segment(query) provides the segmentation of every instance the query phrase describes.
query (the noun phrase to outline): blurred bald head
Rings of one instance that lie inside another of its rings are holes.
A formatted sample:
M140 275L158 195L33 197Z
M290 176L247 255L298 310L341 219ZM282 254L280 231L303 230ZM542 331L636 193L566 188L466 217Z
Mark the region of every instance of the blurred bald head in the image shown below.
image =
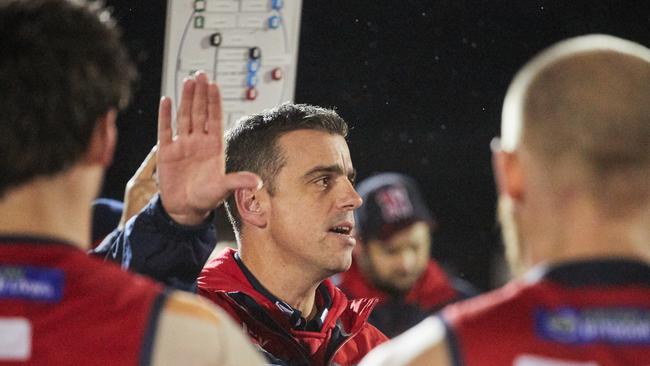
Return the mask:
M524 67L515 78L508 91L504 105L502 125L502 148L508 152L524 148L544 166L550 179L559 187L565 184L578 185L591 193L594 199L613 215L625 214L648 203L650 193L650 50L636 43L605 35L591 35L571 39L560 43L543 52Z
M650 258L650 50L636 43L605 35L589 35L560 42L536 56L516 75L508 90L503 107L501 149L495 149L495 165L499 190L499 214L507 256L514 272L521 273L534 265L588 257L617 256Z

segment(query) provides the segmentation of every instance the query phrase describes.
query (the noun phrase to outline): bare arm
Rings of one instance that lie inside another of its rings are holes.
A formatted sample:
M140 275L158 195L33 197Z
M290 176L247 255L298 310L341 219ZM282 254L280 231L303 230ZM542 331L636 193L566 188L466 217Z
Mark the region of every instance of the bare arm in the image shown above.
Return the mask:
M146 157L131 179L127 182L124 197L124 206L118 228L122 230L128 220L142 210L158 191L158 185L155 177L157 145L155 145Z
M378 366L452 366L447 343L445 327L440 319L434 316L430 316L414 327L390 341L379 346L372 351L364 358L359 366Z
M199 297L177 292L170 295L160 316L156 330L154 347L152 357L152 365L189 365L206 366L217 365L228 366L249 365L253 366L264 364L264 359L256 350L243 333L242 329L233 322L226 313Z

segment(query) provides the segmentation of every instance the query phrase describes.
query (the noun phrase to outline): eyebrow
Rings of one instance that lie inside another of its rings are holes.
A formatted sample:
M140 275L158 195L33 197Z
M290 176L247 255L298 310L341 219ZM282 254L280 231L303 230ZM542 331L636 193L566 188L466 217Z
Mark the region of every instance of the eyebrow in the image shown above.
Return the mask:
M351 169L347 174L339 164L335 164L328 166L317 166L311 169L306 173L305 172L304 177L308 178L315 175L325 173L332 173L340 175L346 175L350 181L354 182L356 175L356 169Z

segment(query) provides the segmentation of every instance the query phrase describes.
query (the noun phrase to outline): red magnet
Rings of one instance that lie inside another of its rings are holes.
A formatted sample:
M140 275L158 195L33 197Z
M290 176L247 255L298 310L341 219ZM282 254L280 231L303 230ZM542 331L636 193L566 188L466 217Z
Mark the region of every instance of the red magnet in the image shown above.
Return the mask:
M246 92L246 99L252 101L256 99L258 95L258 93L257 89L253 88L249 88Z
M277 67L272 70L271 75L273 80L281 80L283 77L283 71L281 68Z

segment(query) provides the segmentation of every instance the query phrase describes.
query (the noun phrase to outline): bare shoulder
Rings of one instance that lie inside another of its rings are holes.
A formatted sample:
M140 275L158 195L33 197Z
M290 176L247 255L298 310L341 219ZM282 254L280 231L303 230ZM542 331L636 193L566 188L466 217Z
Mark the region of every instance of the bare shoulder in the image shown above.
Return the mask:
M263 364L263 360L248 340L239 326L234 323L224 311L210 303L206 300L191 294L176 291L170 294L161 312L156 330L152 360L154 365L259 365Z
M430 316L411 329L390 341L383 344L376 348L364 358L360 366L384 365L399 366L404 366L437 365L446 366L451 365L450 357L447 344L445 327L442 321L438 318L434 316Z

